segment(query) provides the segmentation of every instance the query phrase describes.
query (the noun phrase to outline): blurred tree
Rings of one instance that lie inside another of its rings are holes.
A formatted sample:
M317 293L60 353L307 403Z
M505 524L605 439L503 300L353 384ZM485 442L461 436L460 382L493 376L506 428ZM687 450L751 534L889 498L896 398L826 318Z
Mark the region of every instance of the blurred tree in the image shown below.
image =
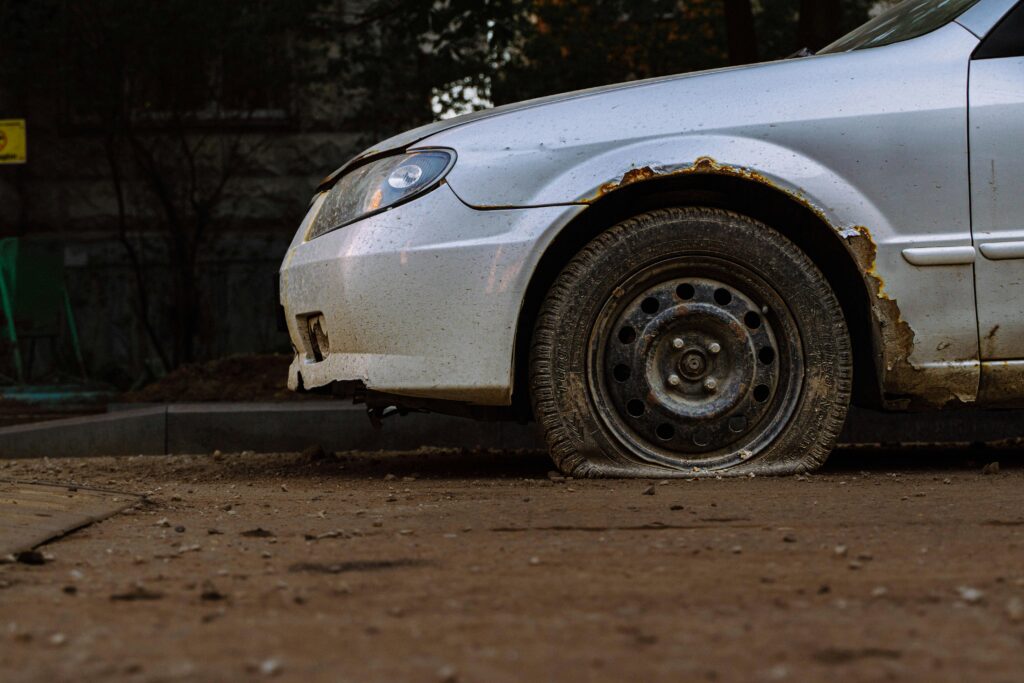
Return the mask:
M624 0L372 0L349 24L355 36L342 78L352 79L366 95L361 118L381 135L432 117L427 103L433 99L435 114L456 112L598 85L786 56L809 43L817 49L866 20L876 0L646 0L642 3Z
M132 266L139 320L165 370L193 360L200 327L201 293L197 286L197 263L215 228L225 226L230 219L229 186L258 154L263 126L287 124L295 82L300 81L303 58L294 40L316 16L319 0L258 0L242 3L172 0L139 3L128 0L0 0L0 23L9 42L3 53L4 77L30 110L34 101L61 108L56 125L66 132L90 133L100 139L118 214L117 233ZM158 335L151 307L154 263L149 254L169 265L171 287L170 339Z
M729 59L731 64L743 64L758 62L758 45L756 37L752 0L725 0L726 29Z

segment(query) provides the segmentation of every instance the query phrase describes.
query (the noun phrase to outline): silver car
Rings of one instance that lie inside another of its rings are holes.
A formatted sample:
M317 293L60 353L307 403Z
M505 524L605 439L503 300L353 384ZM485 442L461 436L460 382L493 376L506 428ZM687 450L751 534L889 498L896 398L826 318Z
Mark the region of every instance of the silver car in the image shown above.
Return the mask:
M483 417L536 418L560 470L576 476L678 476L800 472L821 466L834 445L850 404L893 410L1007 405L1024 398L1024 6L1016 0L907 0L811 57L615 85L501 107L423 126L385 141L342 166L322 184L281 268L282 299L296 353L288 383L293 390L322 390L367 401L373 415L388 405Z

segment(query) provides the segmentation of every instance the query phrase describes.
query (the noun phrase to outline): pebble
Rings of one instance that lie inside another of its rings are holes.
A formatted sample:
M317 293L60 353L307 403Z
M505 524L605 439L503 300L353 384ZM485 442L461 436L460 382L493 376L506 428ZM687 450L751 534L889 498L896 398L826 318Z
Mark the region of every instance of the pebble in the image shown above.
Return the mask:
M282 665L280 660L275 658L270 658L261 662L259 668L260 673L266 676L275 676L281 673L282 669Z
M646 495L651 496L655 495L656 490L654 486L655 485L652 485L647 487L647 488L643 490L642 495Z
M456 668L450 665L443 665L437 672L437 678L442 683L455 683L458 679L458 673Z
M794 543L797 541L797 537L793 534L788 534L784 535L782 540L786 543Z
M1024 602L1018 597L1011 597L1006 604L1006 609L1007 615L1011 621L1018 622L1024 621Z
M982 601L984 597L984 592L976 588L968 586L961 586L957 588L958 595L969 604L976 604Z
M992 475L1000 473L1000 465L998 461L997 461L986 464L982 469L982 475Z

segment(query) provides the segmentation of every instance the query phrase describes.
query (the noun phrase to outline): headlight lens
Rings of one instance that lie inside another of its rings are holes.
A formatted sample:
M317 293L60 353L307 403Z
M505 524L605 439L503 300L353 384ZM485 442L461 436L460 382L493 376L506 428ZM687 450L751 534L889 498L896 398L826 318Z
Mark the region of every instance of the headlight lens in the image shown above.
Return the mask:
M359 219L395 206L433 188L441 180L452 164L453 154L443 150L432 150L397 155L380 159L360 166L341 177L327 192L323 204L306 237L308 241L339 228Z

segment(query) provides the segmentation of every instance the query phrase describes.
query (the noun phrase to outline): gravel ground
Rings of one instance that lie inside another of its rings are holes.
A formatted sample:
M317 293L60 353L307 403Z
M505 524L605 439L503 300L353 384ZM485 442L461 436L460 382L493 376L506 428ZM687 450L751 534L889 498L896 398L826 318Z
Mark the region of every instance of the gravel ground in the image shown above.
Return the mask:
M543 453L441 451L324 454L313 449L303 454L111 458L0 462L0 478L80 484L149 494L147 503L43 547L45 565L0 564L0 670L5 681L99 680L508 681L530 680L803 681L813 680L1020 681L1024 663L1024 458L1018 451L839 452L822 475L779 479L676 481L578 481L550 475Z

